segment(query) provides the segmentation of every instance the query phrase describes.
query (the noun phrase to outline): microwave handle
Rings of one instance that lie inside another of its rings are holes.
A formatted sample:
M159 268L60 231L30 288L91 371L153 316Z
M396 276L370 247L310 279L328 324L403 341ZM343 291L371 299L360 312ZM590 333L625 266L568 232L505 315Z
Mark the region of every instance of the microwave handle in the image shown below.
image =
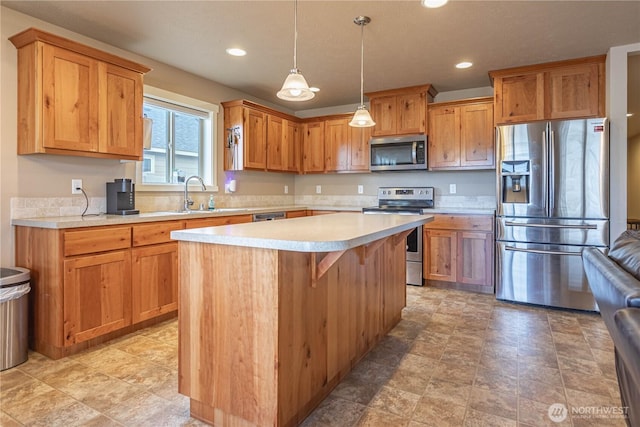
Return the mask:
M413 164L417 164L417 141L413 141L412 146L412 160Z

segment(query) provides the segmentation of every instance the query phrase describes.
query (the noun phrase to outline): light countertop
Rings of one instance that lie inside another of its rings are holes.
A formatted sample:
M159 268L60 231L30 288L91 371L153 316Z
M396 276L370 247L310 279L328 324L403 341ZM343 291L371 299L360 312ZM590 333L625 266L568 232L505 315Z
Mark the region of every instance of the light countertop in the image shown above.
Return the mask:
M175 231L170 234L173 239L183 241L303 252L327 252L351 249L416 227L433 220L432 215L354 215L350 213L335 213L337 214L295 218L284 221L275 221L240 224Z
M26 218L16 218L11 220L11 225L42 228L59 229L133 224L140 223L226 216L243 215L250 215L256 213L308 210L323 210L347 212L361 212L363 207L355 206L310 206L291 205L287 206L254 207L238 208L217 208L212 211L191 211L187 213L175 211L166 211L142 213L134 215L99 215L48 217ZM495 209L453 208L440 207L429 210L429 214L491 215L495 214Z

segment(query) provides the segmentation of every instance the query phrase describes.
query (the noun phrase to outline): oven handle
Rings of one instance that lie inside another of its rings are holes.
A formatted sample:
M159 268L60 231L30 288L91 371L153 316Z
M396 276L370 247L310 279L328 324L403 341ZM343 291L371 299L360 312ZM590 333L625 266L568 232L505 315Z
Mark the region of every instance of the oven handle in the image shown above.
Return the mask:
M553 251L546 250L530 249L526 249L518 248L511 246L505 246L505 250L509 251L522 252L538 254L560 255L567 256L582 256L581 252L575 252Z
M530 228L545 228L568 229L597 229L597 225L592 224L580 225L569 225L547 224L537 224L533 223L533 224L513 222L511 221L506 221L504 226L532 227Z

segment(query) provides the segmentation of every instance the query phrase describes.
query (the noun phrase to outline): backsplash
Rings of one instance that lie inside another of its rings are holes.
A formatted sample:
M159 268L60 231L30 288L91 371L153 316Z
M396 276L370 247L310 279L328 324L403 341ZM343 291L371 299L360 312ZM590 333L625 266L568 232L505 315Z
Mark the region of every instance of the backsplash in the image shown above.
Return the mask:
M15 219L22 218L45 217L72 216L81 215L85 208L86 202L84 198L77 196L73 197L32 198L11 197L11 218ZM101 213L106 211L106 197L91 197L89 200L89 206L87 210L87 214L94 214Z
M315 195L214 195L216 207L220 208L289 206L294 205L320 207L365 207L377 205L377 196L358 195L360 196ZM15 197L11 199L11 218L17 219L22 218L71 216L81 215L85 208L85 199L81 197L27 198ZM137 193L136 198L136 208L142 212L165 211L176 211L182 209L183 195L179 194L160 195L147 193ZM435 198L435 208L455 208L496 209L496 199L492 196L446 196L442 195ZM106 197L90 197L87 214L106 213ZM194 206L197 210L201 202L207 205L209 193L192 194L195 202Z

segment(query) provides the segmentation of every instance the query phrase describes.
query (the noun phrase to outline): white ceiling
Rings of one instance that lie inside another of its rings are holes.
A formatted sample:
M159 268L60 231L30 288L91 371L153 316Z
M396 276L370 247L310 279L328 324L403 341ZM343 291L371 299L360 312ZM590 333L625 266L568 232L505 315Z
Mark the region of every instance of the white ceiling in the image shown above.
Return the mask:
M365 49L365 92L430 83L440 92L478 87L489 86L488 70L608 53L608 47L640 42L640 1L454 1L439 9L424 9L418 0L356 1L298 0L298 66L310 84L322 89L313 100L297 103L282 101L275 96L293 63L293 1L2 1L2 5L109 44L182 69L295 111L359 103L360 28L352 22L357 15L368 15L373 21L364 29ZM249 54L241 59L225 54L226 47L243 47ZM456 70L454 65L463 60L474 62L472 69Z

